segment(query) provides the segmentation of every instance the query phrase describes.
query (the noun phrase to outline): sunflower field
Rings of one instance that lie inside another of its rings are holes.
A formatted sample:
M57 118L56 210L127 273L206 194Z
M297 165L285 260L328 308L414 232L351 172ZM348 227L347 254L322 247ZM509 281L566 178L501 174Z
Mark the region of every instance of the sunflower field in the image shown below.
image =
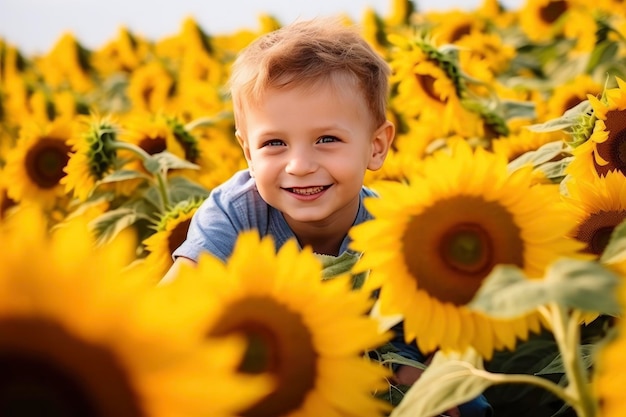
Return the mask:
M257 28L242 28L232 33L208 33L192 16L182 21L177 34L149 40L123 27L99 49L88 49L71 33L63 34L47 53L29 56L5 38L0 43L0 416L125 417L306 417L431 417L484 394L495 416L626 416L626 325L620 318L626 299L626 129L626 7L622 0L526 0L518 9L508 10L495 0L485 0L477 9L422 12L417 1L391 0L385 16L366 8L358 22L344 16L391 65L388 118L396 125L396 140L382 170L367 173L366 184L380 195L364 202L375 219L351 228L352 248L361 256L324 257L290 242L276 252L272 240L244 231L227 263L206 256L166 286L158 283L172 264L171 252L184 240L191 217L213 188L247 165L235 137L227 80L236 54L254 39L283 25L271 15L260 15ZM406 340L433 357L428 365L399 356L390 346L390 328L402 319ZM398 384L391 370L394 363L426 370L413 386Z

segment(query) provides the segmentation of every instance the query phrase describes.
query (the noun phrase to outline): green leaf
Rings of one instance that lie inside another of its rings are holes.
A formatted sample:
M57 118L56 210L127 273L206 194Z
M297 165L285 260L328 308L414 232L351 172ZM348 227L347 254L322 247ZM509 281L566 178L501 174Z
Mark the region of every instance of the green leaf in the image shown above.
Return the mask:
M466 307L477 310L493 317L507 319L522 316L550 303L557 303L566 307L612 315L619 314L620 306L615 295L615 289L619 282L617 275L596 262L573 259L562 259L553 263L548 269L543 279L527 279L518 267L507 265L498 265L486 279L472 301Z
M487 388L498 381L493 375L479 368L481 364L467 357L448 359L441 352L437 352L432 362L416 382L407 392L400 404L391 412L390 417L436 416L451 408L471 400L478 396Z
M136 210L131 208L124 207L109 211L98 217L90 223L90 227L96 234L97 239L96 243L100 245L109 242L123 230L136 222L139 217Z
M315 254L322 264L322 279L327 280L342 274L349 273L362 254L352 251L346 251L338 257L324 254ZM352 288L357 289L361 287L367 277L367 272L356 274L352 274Z
M512 171L528 164L530 164L534 167L547 163L556 158L561 158L564 153L569 153L567 144L560 140L545 144L533 151L529 151L521 155L509 163L508 166L509 170Z
M499 104L499 109L504 119L508 120L514 118L534 119L536 116L535 103L528 101L524 101L502 100Z
M317 258L321 261L323 270L322 275L323 279L329 279L342 274L349 272L359 259L362 254L350 251L346 251L339 256L335 256L323 254L315 254Z
M134 170L117 170L101 179L98 184L111 183L124 181L134 179L145 179L150 180L150 177L138 171Z
M591 112L592 108L589 100L585 100L564 112L564 114L560 117L549 120L543 123L530 125L525 127L534 132L551 132L561 130L566 130L571 127L577 125L579 122L579 117L584 114L588 114Z
M210 190L199 184L183 176L173 176L168 179L168 187L170 202L173 205L181 201L188 200L195 197L204 198L208 197Z
M621 262L626 260L626 221L623 221L615 227L611 235L611 237L607 246L604 250L600 259L600 262L609 264Z
M143 160L143 165L146 170L152 174L158 174L161 170L161 166L158 159L153 156L153 155Z
M585 72L589 73L593 72L594 68L601 64L606 62L610 62L614 60L619 49L618 44L613 41L605 41L598 43L591 53L588 61L586 70Z
M552 161L544 163L536 167L534 171L541 171L546 178L552 181L552 183L561 183L566 175L565 170L569 165L574 158L573 156L561 159L557 161Z
M566 372L560 352L549 364L534 374L537 375L562 374L566 374ZM584 345L578 346L579 353L579 357L582 359L584 367L588 370L593 366L594 362L594 358L593 356L596 349L596 346L592 344L588 344ZM561 382L566 383L566 379Z
M199 166L198 165L181 158L167 151L164 151L151 156L158 162L158 164L161 170L166 172L172 169L191 169L198 170Z

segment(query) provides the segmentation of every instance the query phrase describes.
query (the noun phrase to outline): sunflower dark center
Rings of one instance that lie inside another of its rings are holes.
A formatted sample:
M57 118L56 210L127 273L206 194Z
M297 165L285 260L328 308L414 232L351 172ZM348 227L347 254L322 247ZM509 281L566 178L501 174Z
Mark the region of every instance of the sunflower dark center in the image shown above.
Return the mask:
M0 320L0 415L4 417L82 417L86 416L101 417L137 417L144 416L127 374L112 353L105 348L85 342L55 323L37 319L8 318Z
M563 108L561 110L562 113L574 107L579 104L585 99L573 94L569 97L565 101L563 104Z
M155 91L155 87L152 85L146 85L141 91L141 96L143 100L143 103L147 106L149 105L153 95Z
M542 21L546 23L551 24L560 18L561 15L567 11L568 7L567 1L560 0L558 1L551 1L544 7L539 10L539 16Z
M150 155L154 155L161 152L167 150L166 139L162 137L157 137L155 138L146 138L140 141L139 146Z
M607 112L607 118L605 122L606 129L609 133L606 142L596 144L596 148L599 155L609 163L601 166L594 162L596 170L600 176L606 175L609 171L618 170L626 175L626 110L613 110Z
M449 40L449 43L454 43L464 37L471 34L471 30L472 26L468 23L464 23L464 24L458 26L452 33Z
M474 296L485 278L497 264L511 264L523 267L524 242L521 235L521 231L508 209L496 201L486 201L480 197L470 196L456 196L448 199L438 201L426 208L423 212L412 217L402 238L404 261L410 275L415 279L417 287L442 302L448 302L458 305L467 304Z
M69 159L69 153L71 149L64 141L52 138L41 138L27 153L25 160L25 164L28 175L32 182L42 189L49 189L58 185L60 180L66 175L64 169Z
M490 258L493 254L493 248L490 247L491 242L488 233L477 224L460 224L455 227L448 230L441 240L440 245L440 256L447 265L462 272L473 273L484 271L492 261Z
M587 244L585 252L600 256L608 244L612 233L616 226L626 219L626 211L620 210L612 211L601 211L593 213L580 224L575 234L575 238L580 241Z
M209 336L220 336L236 333L243 333L247 339L248 345L239 369L243 373L251 373L270 372L278 379L277 389L241 414L246 417L254 417L287 415L300 407L308 394L314 389L317 376L318 355L309 329L300 314L273 299L264 297L250 297L239 301L230 306L228 313L219 320L217 326L209 332Z
M433 100L445 103L447 100L442 99L440 94L436 91L435 86L436 78L430 75L426 74L416 74L416 78L420 86L427 96L431 97Z
M171 232L168 238L168 247L171 254L176 248L182 244L186 237L190 222L191 222L191 218L188 219L177 224Z

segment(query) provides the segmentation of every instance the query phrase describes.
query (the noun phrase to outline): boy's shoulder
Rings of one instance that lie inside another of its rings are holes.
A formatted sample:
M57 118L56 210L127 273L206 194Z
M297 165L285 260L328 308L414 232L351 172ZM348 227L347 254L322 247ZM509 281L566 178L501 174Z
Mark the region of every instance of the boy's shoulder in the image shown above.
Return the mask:
M243 199L254 198L252 199L260 198L257 191L256 184L248 169L243 169L235 173L227 180L212 190L213 197L219 200L225 200L233 202Z

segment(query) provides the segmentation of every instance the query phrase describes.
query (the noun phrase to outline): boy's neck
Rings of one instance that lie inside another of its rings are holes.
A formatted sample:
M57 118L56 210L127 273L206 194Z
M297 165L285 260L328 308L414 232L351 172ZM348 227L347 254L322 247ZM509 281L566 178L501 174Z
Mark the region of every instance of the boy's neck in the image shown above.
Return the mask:
M297 238L301 247L310 246L315 253L336 256L340 255L339 251L343 242L354 222L357 216L359 207L359 201L358 198L350 215L344 213L336 218L328 219L324 222L311 223L295 222L286 216L285 219Z

